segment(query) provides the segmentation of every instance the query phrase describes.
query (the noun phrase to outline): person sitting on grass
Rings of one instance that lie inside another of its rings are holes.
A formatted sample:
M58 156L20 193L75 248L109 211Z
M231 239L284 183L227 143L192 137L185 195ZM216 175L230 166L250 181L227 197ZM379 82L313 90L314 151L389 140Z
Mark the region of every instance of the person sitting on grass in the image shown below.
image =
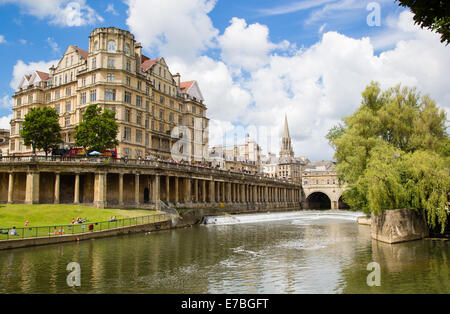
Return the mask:
M111 217L109 221L112 222L116 222L117 221L116 216L112 216L114 217Z
M10 231L10 235L13 236L18 236L17 232L16 231L16 227L13 227Z

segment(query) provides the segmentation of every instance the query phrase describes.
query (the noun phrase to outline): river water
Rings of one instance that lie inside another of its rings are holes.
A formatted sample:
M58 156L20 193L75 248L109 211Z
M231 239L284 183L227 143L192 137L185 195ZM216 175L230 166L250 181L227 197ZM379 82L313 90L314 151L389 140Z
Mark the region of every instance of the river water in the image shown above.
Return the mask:
M232 217L224 216L211 219L216 225L204 225L188 228L84 241L80 242L12 250L0 252L0 293L237 293L276 294L301 293L450 293L450 242L426 240L390 245L370 240L370 227L356 224L356 218L360 213L321 211L306 211L293 213L248 215ZM66 280L70 272L66 268L70 262L80 263L80 287L69 287ZM380 264L380 286L368 286L367 279L374 269L367 270L368 264L373 262Z

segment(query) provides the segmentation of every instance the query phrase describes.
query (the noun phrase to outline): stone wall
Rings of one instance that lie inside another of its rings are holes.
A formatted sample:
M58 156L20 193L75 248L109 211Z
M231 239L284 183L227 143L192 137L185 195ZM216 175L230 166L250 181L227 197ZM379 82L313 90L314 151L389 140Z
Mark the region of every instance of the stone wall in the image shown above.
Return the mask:
M429 232L424 215L418 214L415 210L407 209L400 210L385 210L379 215L372 215L371 224L371 234L373 239L388 243L397 243L422 239L429 236Z

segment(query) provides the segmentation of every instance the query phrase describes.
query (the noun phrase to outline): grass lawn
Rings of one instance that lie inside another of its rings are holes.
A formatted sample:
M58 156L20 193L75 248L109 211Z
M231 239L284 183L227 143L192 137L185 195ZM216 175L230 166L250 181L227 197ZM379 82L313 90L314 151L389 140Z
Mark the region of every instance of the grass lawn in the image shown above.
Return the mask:
M108 221L113 215L119 220L124 218L141 217L156 214L156 211L144 210L131 210L109 209L100 209L91 207L75 205L32 205L14 204L12 205L0 205L0 228L10 228L14 226L17 228L21 228L25 227L25 221L29 221L28 227L35 227L59 225L70 225L72 218L80 217L83 219L87 218L89 222L101 222Z

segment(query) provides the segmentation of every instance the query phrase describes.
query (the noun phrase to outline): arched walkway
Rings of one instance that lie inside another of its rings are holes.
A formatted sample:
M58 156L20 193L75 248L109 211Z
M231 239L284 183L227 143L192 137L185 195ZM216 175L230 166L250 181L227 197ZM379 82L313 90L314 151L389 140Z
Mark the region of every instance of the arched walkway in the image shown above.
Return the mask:
M332 208L330 198L325 194L321 192L315 192L313 193L307 197L305 204L305 209L313 209L328 210Z

